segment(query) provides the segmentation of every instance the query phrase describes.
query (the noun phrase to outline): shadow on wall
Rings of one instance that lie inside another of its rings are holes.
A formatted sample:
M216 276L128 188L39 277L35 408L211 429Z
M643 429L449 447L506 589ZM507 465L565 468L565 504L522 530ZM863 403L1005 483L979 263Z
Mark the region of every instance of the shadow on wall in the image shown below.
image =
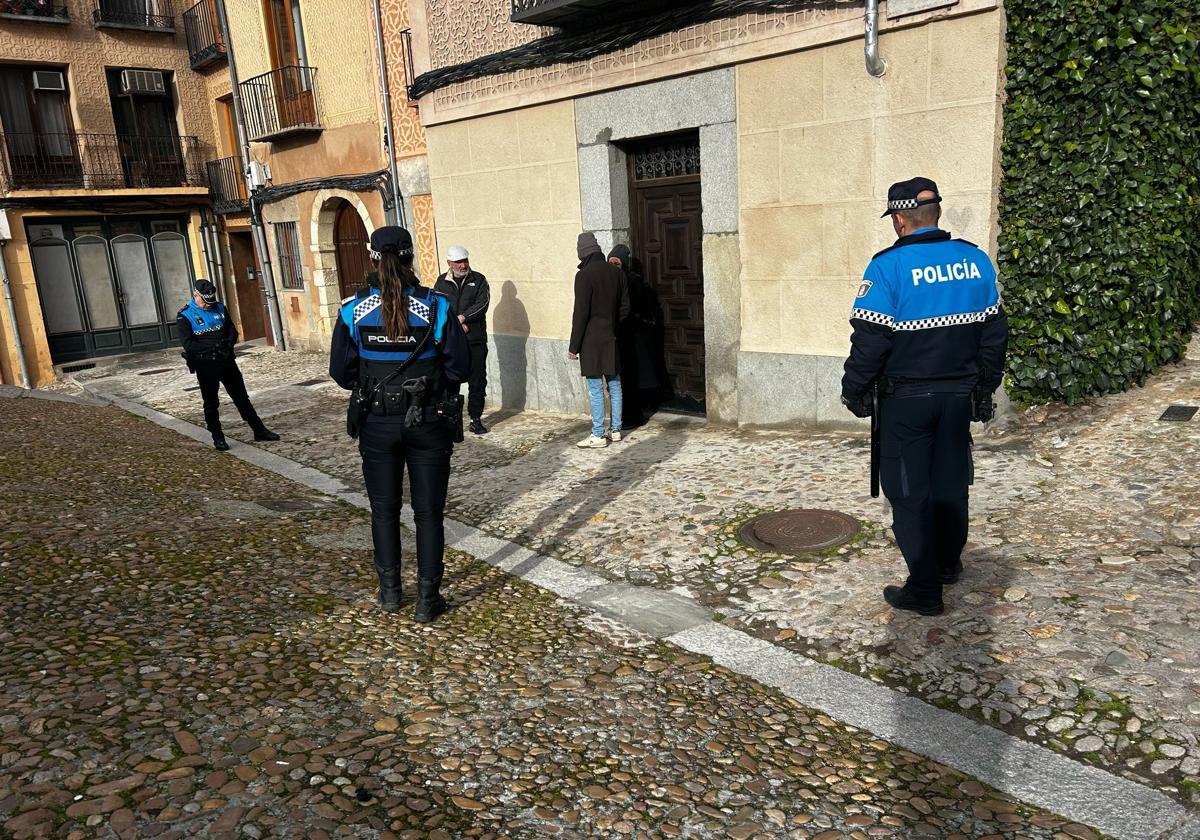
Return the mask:
M526 308L517 295L517 287L513 281L505 281L502 287L502 296L493 313L494 323L499 326L494 331L497 362L501 383L501 405L504 410L523 411L527 403L528 369L527 348L530 326Z

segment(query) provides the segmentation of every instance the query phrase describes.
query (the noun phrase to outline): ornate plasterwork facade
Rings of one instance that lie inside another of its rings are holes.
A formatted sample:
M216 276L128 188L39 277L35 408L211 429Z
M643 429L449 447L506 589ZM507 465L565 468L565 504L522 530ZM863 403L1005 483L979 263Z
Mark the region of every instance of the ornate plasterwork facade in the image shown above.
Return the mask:
M388 80L392 103L392 125L396 154L402 158L426 154L426 140L417 107L407 104L407 65L410 59L409 52L402 33L410 28L408 0L381 0L381 8Z
M426 126L608 90L818 46L863 37L863 9L858 3L772 12L754 12L685 27L641 42L633 46L584 61L487 76L439 89L422 98L421 113ZM425 0L427 45L430 66L435 68L466 61L526 43L554 30L511 23L507 18L512 8L507 0ZM951 10L935 10L894 21L881 19L881 32L939 19L996 8L996 0L962 0Z

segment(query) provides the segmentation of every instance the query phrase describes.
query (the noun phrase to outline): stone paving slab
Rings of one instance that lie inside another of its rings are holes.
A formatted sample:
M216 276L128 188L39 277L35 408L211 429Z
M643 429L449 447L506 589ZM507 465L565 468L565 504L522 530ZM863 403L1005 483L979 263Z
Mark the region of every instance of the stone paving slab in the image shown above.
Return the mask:
M896 615L879 600L880 589L901 575L885 505L866 494L866 439L853 433L725 431L682 421L655 422L606 450L580 453L572 444L586 433L586 420L533 414L496 417L492 435L470 439L456 451L450 514L502 538L616 580L680 591L703 601L718 618L795 651L918 696L1047 747L1150 783L1192 805L1200 803L1200 634L1200 490L1191 477L1200 447L1200 423L1159 423L1156 418L1170 402L1200 403L1200 361L1193 355L1138 390L1083 406L1040 409L1021 415L1004 430L977 435L972 531L963 582L948 593L949 612L936 620ZM316 354L257 354L242 360L251 388L274 401L271 421L286 437L268 448L358 485L358 455L340 429L345 396L334 386L307 386L301 407L289 406L290 384L319 376L326 360ZM764 553L743 544L735 534L742 520L758 512L788 507L817 507L845 511L865 522L857 541L820 555L799 558ZM145 377L127 375L100 382L186 419L199 419L198 399L168 382L151 389Z
M0 683L0 831L13 838L358 837L396 838L525 837L944 838L1091 838L1095 831L1013 801L943 766L846 727L703 658L575 608L456 551L449 559L451 613L430 627L379 612L370 601L369 522L360 510L312 496L312 491L112 408L5 399L0 405ZM282 503L307 500L315 510L281 511Z

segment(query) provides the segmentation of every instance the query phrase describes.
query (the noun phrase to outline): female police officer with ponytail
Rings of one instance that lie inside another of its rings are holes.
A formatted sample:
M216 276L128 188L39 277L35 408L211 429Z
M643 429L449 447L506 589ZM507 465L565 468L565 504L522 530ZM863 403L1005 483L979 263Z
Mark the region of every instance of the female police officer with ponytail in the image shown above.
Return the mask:
M375 565L379 579L379 605L389 613L400 610L401 553L399 526L404 468L408 468L417 542L418 592L414 617L419 622L431 622L447 608L439 590L443 573L444 515L453 442L461 433L461 398L449 396L447 384L469 380L470 352L467 340L445 297L421 286L413 270L413 241L407 229L389 226L376 229L369 240L375 271L367 276L369 288L343 302L332 339L330 376L352 394L347 421L349 434L358 437L365 482L371 506Z

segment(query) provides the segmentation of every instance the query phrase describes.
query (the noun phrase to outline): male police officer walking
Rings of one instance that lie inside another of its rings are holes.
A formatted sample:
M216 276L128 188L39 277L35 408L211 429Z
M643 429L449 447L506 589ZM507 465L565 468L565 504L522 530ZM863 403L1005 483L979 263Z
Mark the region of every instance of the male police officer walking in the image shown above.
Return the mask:
M1007 344L1007 319L1000 302L994 267L983 250L938 228L941 198L933 181L918 177L889 187L887 212L899 237L893 246L875 255L866 270L851 314L852 344L842 383L842 400L859 418L873 414L873 388L879 388L880 485L893 508L893 531L910 572L904 587L886 586L883 596L892 607L934 616L943 613L942 587L958 581L968 525L968 487L972 480L970 421L992 419L992 394L1000 384Z
M215 284L201 278L194 285L193 298L177 315L177 329L189 370L196 374L203 400L205 422L217 450L224 451L230 449L223 434L219 416L219 385L223 384L243 419L252 428L255 441L278 441L279 435L268 429L257 414L248 396L242 375L236 363L234 349L239 337L224 305L218 302Z
M490 289L486 277L470 267L468 249L454 244L446 253L448 271L439 276L434 285L434 290L448 298L460 323L466 331L471 357L471 369L467 406L471 432L478 435L488 432L482 421L486 392L486 365L487 351L486 313L490 304ZM458 394L458 384L453 387L453 393Z

